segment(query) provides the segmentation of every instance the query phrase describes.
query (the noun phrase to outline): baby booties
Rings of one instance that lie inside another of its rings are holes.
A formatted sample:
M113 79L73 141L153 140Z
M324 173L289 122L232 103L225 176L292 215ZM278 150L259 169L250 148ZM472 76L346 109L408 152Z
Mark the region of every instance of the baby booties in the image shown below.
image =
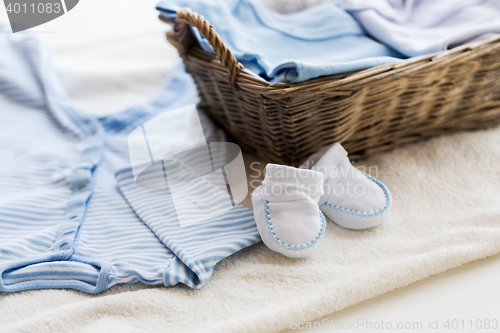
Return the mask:
M324 175L324 192L319 201L320 208L327 217L342 227L353 229L363 229L376 226L384 222L389 213L391 205L391 196L388 189L382 182L352 166L343 147L338 142L311 156L302 166L319 172Z
M301 169L275 164L267 164L265 178L262 183L252 194L252 200L256 224L262 240L269 249L291 258L300 258L309 256L317 247L326 227L325 219L317 204L323 192L323 174L314 170Z

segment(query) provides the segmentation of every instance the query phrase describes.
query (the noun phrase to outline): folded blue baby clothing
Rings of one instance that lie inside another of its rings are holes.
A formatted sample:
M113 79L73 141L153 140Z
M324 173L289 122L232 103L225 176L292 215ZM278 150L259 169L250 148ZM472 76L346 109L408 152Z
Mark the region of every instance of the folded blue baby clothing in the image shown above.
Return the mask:
M0 292L47 288L71 288L90 293L98 293L117 284L139 282L155 285L171 286L181 283L193 288L199 288L208 281L217 262L237 251L260 241L251 210L238 205L220 216L208 219L205 223L185 228L177 223L170 198L157 199L154 191L140 188L134 183L129 157L128 138L132 130L151 118L197 101L196 90L190 77L181 69L174 73L158 95L149 103L100 119L77 110L71 103L58 81L44 45L33 35L0 34L0 155L2 159L0 166ZM224 137L201 112L200 120L208 140L219 141ZM151 209L144 211L144 202L156 202L168 223L160 224ZM172 126L164 131L189 134L190 128Z
M343 0L341 4L343 8L350 12L360 23L368 33L381 42L409 57L423 55L441 51L474 40L483 38L500 33L500 1L496 0L364 0Z
M188 7L204 17L213 25L225 44L239 61L249 70L272 82L300 82L316 77L360 70L384 64L396 62L405 57L382 44L366 36L359 24L334 1L324 3L297 13L285 15L272 12L255 0L236 0L229 2L218 0L165 0L158 3L157 8L164 17L173 18L180 9ZM192 28L203 49L209 52L214 51L197 29Z

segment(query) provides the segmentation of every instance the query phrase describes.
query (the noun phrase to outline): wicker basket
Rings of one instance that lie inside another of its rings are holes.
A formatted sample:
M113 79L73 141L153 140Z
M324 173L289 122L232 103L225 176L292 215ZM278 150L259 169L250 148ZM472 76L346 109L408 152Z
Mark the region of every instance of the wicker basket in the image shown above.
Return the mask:
M449 51L412 59L398 63L340 75L326 76L295 84L276 83L272 84L261 80L248 72L233 56L223 43L213 27L202 17L186 8L177 13L173 30L167 34L168 41L177 48L184 61L186 70L195 80L201 99L200 106L218 123L222 126L233 140L244 148L253 152L268 162L296 165L313 153L332 142L341 142L352 158L383 151L411 142L453 131L476 129L500 124L500 37L458 47ZM212 46L216 54L208 53L201 49L189 26L196 27Z

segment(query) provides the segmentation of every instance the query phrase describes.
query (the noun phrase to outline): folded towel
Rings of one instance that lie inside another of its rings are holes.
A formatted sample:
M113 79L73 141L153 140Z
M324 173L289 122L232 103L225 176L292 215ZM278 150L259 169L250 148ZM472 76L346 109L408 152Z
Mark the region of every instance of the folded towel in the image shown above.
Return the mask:
M343 0L341 4L343 8L350 12L373 37L409 57L438 52L470 41L487 37L494 33L500 33L500 1L496 0L396 0Z
M157 5L157 9L167 18L173 18L181 8L188 7L203 16L214 26L224 42L238 60L249 70L272 82L300 82L316 77L355 71L398 61L403 56L366 36L359 24L335 2L327 2L300 12L286 15L271 12L258 2L251 0L236 0L228 3L218 0L164 0ZM204 50L213 52L212 48L196 29L192 29Z

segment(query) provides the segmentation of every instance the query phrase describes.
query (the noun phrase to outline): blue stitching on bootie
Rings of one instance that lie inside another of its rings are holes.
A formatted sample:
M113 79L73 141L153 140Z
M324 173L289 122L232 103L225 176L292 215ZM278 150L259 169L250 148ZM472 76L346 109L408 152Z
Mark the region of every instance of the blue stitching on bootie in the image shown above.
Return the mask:
M274 230L272 224L270 220L268 209L269 200L265 200L264 202L265 214L268 230L274 240L279 246L284 248L288 250L297 251L307 249L313 246L321 237L324 234L326 223L323 213L319 210L320 217L322 221L321 228L318 234L314 240L309 243L302 245L298 246L288 245L283 242L275 235Z
M389 208L391 200L387 189L385 185L375 178L368 174L362 172L366 177L376 183L383 191L385 195L386 199L386 204L383 208L376 211L370 213L362 212L357 211L326 203L322 204L326 207L340 212L363 217L369 217L379 215L386 211Z

